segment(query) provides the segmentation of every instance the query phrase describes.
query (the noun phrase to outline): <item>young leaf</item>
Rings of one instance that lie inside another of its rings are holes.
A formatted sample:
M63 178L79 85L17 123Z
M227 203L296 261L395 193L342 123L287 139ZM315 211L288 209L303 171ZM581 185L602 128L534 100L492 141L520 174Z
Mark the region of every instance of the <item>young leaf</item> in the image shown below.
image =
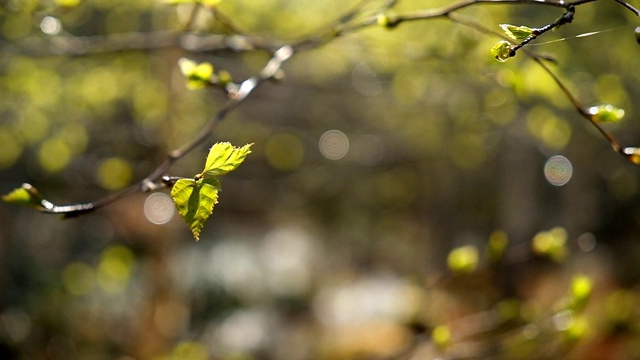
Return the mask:
M627 147L622 150L623 152L631 162L637 165L640 165L640 148L634 147Z
M43 199L39 193L36 188L29 184L25 183L21 187L14 190L8 194L2 196L2 200L6 202L15 204L31 206L36 207L41 207Z
M248 144L241 147L234 147L228 142L223 142L221 143L217 143L211 148L207 157L205 168L199 176L205 178L209 178L225 174L236 169L245 159L247 155L251 153L250 148L252 144Z
M618 122L624 117L625 111L612 105L608 104L603 105L595 106L589 108L588 111L593 117L593 120L600 123L603 122Z
M199 241L199 236L205 222L211 214L214 206L217 202L220 185L219 181L215 178L197 179L180 179L172 186L171 195L178 211L190 228L195 239Z
M507 41L503 41L498 42L491 50L491 54L495 57L494 58L500 62L503 62L507 60L511 57L513 56L512 51L512 45Z
M196 62L186 58L182 58L178 61L178 65L182 73L187 79L187 87L190 89L198 89L203 88L209 84L214 72L214 69L212 64L206 62L198 64Z
M507 36L515 40L524 40L533 35L534 34L534 30L528 27L524 26L518 26L507 24L500 24L500 26L503 30Z

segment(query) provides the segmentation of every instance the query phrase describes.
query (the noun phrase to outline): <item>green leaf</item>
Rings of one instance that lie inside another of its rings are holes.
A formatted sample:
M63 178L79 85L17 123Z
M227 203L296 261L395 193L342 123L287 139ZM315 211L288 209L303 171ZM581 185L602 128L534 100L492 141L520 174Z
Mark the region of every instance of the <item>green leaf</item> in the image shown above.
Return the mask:
M518 26L507 24L500 24L500 26L503 30L507 36L515 40L524 40L533 35L534 34L534 30L528 27L524 26Z
M637 165L640 165L640 148L634 147L626 147L623 149L623 153L627 156L628 160Z
M592 119L598 123L605 122L617 122L621 120L625 115L625 111L612 105L608 104L602 104L604 105L593 106L588 109L588 113L592 115Z
M43 199L39 193L36 188L29 184L25 183L21 187L14 190L8 194L2 196L2 200L6 202L16 204L37 207L41 207Z
M203 227L205 222L212 213L214 206L217 202L220 185L219 181L215 178L197 179L179 179L173 186L171 192L171 196L179 213L190 228L195 239L199 241L199 236Z
M503 62L509 59L512 55L512 44L507 41L501 40L503 41L498 42L491 50L491 54L495 57L494 58L500 62Z
M182 58L178 61L178 65L182 73L187 79L187 87L190 89L198 89L203 88L209 84L214 73L214 68L212 64L205 62L199 64L192 60L186 58Z
M214 144L207 157L205 168L199 177L208 178L226 174L236 169L245 159L247 155L251 153L250 148L252 144L248 144L241 147L234 147L228 142L223 142Z

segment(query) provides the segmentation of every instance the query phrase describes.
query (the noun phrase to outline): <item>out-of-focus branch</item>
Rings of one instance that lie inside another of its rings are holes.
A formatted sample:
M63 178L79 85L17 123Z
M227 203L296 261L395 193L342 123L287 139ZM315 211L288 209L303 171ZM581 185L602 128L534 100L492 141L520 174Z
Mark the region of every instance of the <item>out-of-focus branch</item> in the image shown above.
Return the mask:
M255 76L248 79L241 83L238 89L229 95L229 99L225 104L214 116L204 128L189 142L170 152L161 164L143 180L121 191L92 202L70 205L59 206L43 199L39 210L45 213L56 214L62 214L66 218L75 217L108 205L137 192L144 192L154 190L158 188L172 185L171 178L165 177L166 173L176 162L196 148L204 143L207 138L212 134L217 125L221 121L234 109L247 99L253 91L266 81L275 77L282 66L293 54L293 49L289 46L284 46L275 52L273 56L264 68Z
M183 49L189 52L211 52L227 50L238 52L243 52L255 50L277 49L276 44L267 46L263 44L256 44L255 39L242 35L201 34L182 33L170 31L144 32L107 35L103 36L88 36L82 37L65 35L41 36L28 38L15 43L0 43L0 49L7 52L22 53L31 56L58 56L62 55L77 56L132 50L150 50L174 47Z
M265 42L246 34L239 29L223 14L213 9L213 16L228 28L239 33L234 35L211 35L201 36L188 33L163 32L124 34L84 38L64 36L54 36L48 39L48 47L43 46L44 39L32 39L21 44L20 48L31 50L35 53L44 48L44 52L75 55L133 49L150 49L173 46L178 46L189 51L210 51L228 49L236 51L265 50L273 53L271 60L257 75L246 80L227 93L229 99L192 141L170 152L165 160L147 177L135 185L99 200L82 204L58 206L43 199L41 211L46 213L63 214L67 217L76 216L110 204L135 192L152 190L161 187L170 186L171 182L161 181L173 164L204 142L213 132L217 124L246 99L263 82L274 77L281 70L282 64L297 52L322 46L340 36L374 26L395 27L404 22L443 19L455 22L479 31L513 41L486 27L458 16L456 12L471 6L497 4L530 5L550 6L565 9L566 13L550 24L535 31L533 36L514 46L513 51L521 49L550 75L580 115L593 124L614 149L633 163L640 164L640 148L622 147L615 137L602 128L592 113L580 103L563 82L544 63L545 58L529 50L525 46L539 36L554 28L571 22L577 6L597 0L579 0L570 2L539 0L462 0L442 8L421 10L407 14L393 15L386 13L395 6L397 1L388 0L373 12L364 13L364 0L359 2L326 30L275 50L276 44ZM614 0L637 14L637 10L622 0ZM191 15L190 22L196 17L200 8L197 4Z

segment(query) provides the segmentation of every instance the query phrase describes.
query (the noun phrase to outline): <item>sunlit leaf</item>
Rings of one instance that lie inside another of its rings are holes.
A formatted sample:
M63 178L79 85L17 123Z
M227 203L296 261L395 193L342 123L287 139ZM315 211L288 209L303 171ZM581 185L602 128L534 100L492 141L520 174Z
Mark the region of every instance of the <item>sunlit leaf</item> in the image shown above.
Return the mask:
M199 64L192 60L186 58L182 58L178 61L178 65L182 73L187 79L187 87L190 89L198 89L203 88L209 84L214 72L214 68L212 64L205 62Z
M507 41L501 41L496 44L496 45L492 47L491 52L495 59L501 62L503 62L509 59L513 55L512 52L512 45Z
M220 185L219 181L215 178L197 179L179 179L173 186L171 192L171 196L179 213L189 226L195 239L198 240L202 229L206 221L211 214L214 206L217 202Z
M623 152L631 162L635 164L640 165L640 148L634 147L627 147L623 149Z
M523 40L529 37L534 34L534 30L528 27L524 26L518 26L507 24L500 24L501 29L502 28L506 35L515 40Z
M248 144L241 147L235 147L226 141L221 143L217 143L211 148L207 157L206 164L204 169L200 176L207 178L225 174L236 169L245 159L247 155L251 153L250 148L252 144Z
M625 111L612 105L608 104L593 106L588 109L589 114L591 114L594 121L601 123L602 122L617 122L621 120L625 115Z
M25 183L21 187L14 190L8 194L2 196L2 200L6 202L15 204L39 207L41 206L42 198L38 192L36 188L29 184Z

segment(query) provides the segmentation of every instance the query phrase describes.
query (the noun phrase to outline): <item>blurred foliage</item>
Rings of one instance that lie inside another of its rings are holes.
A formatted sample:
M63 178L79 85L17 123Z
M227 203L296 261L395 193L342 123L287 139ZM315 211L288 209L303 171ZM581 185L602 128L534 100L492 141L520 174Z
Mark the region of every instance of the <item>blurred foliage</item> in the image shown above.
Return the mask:
M550 77L524 55L499 64L490 52L499 39L444 19L390 25L394 15L453 3L448 0L403 0L372 27L338 37L319 47L296 54L284 67L285 77L277 84L267 83L217 127L212 142L255 143L243 167L225 177L224 200L195 244L176 215L158 225L145 216L147 195L133 196L77 220L64 220L0 204L0 359L259 359L462 358L505 358L633 359L640 357L640 253L636 244L640 231L639 170L621 158L575 110ZM25 180L64 203L96 199L145 177L171 150L190 140L225 103L224 93L208 88L191 92L178 64L183 57L196 64L210 64L221 84L255 75L271 57L263 51L187 51L176 44L162 45L162 34L134 47L109 48L111 42L134 41L134 34L191 30L193 35L244 33L269 43L284 43L324 32L359 1L245 0L202 2L219 10L234 28L206 9L193 14L192 5L150 0L7 0L0 2L0 191L5 195ZM615 2L598 1L578 6L574 22L538 38L531 50L552 55L559 62L553 69L577 97L605 121L627 119L603 124L626 144L638 146L639 50L634 32L639 19ZM559 9L532 5L482 5L463 9L459 14L499 33L501 24L546 25L560 16ZM563 187L549 184L543 171L546 160L560 153L573 164L573 176ZM198 149L171 168L171 175L187 176L201 170L207 149ZM366 2L365 7L373 12L385 1ZM148 205L153 212L165 211L161 202ZM15 195L29 203L33 196L23 191ZM604 30L596 35L576 38L579 34Z

